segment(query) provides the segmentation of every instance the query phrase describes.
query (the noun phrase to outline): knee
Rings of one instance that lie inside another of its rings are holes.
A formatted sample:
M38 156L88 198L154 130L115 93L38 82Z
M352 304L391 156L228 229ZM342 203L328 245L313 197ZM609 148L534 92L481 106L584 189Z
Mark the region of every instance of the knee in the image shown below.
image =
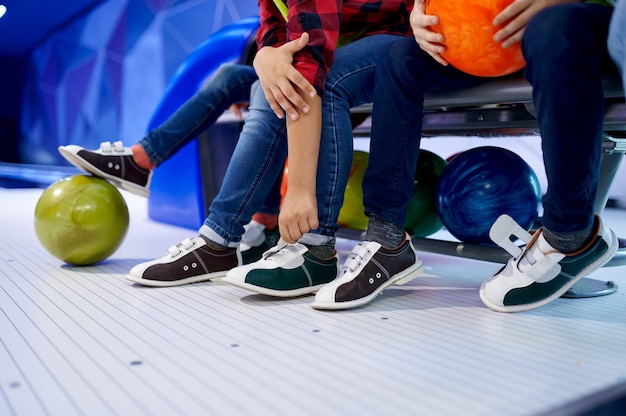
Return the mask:
M528 23L524 32L522 43L522 50L527 61L531 60L535 55L539 59L545 59L553 56L555 51L558 49L563 37L563 32L572 25L567 23L567 14L565 8L554 6L541 11L532 18Z

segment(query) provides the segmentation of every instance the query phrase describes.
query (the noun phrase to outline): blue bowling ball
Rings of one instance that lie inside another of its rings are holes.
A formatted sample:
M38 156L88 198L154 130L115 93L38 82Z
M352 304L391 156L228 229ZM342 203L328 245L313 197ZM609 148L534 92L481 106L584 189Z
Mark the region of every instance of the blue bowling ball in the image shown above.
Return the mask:
M539 180L532 168L518 155L504 148L489 146L472 148L458 155L450 161L441 174L437 190L437 210L444 227L458 240L469 243L490 244L489 231L492 225L499 216L506 213L518 222L522 227L529 229L537 218L539 205L541 198L541 190Z

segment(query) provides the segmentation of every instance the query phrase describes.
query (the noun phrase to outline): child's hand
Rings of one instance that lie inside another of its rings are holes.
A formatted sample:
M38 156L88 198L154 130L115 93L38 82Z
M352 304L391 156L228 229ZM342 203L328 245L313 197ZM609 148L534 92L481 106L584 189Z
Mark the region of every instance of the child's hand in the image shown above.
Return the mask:
M293 56L307 45L309 37L305 32L301 37L276 48L272 47L263 47L256 55L253 64L268 102L279 119L283 117L285 113L293 120L297 119L300 111L308 114L309 108L303 97L299 95L294 86L298 87L312 97L317 94L315 89L293 65Z
M420 47L442 65L446 66L449 63L440 55L446 51L444 45L445 40L443 35L430 30L430 26L436 24L440 21L437 16L424 14L425 7L424 0L417 0L415 4L410 16L410 24L416 41Z
M493 22L494 26L500 26L506 23L507 24L494 34L494 40L501 43L504 48L510 47L521 40L528 21L540 11L546 8L558 4L571 3L577 0L516 0L495 17Z
M319 225L317 206L315 192L305 192L292 187L288 189L282 204L281 210L278 221L281 238L286 242L290 244L294 244L306 233L317 228Z

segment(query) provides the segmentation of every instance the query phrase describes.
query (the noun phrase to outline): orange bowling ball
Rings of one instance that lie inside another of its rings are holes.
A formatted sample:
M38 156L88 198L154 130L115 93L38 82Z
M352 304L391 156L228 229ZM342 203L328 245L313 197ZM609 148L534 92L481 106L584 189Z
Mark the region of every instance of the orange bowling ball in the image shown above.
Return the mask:
M494 41L493 36L501 28L493 25L493 19L514 0L429 0L426 5L425 14L438 16L439 24L431 26L431 30L443 34L445 38L444 44L447 49L442 55L450 64L460 70L473 75L491 77L507 75L522 69L525 65L519 42L508 48L503 48L500 43Z

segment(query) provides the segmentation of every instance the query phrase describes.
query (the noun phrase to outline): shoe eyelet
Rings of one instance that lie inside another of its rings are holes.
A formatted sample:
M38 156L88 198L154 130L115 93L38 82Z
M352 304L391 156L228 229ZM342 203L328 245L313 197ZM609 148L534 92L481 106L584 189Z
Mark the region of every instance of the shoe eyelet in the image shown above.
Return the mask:
M374 283L374 279L373 278L369 278L369 283L372 284Z
M376 273L376 278L379 279L382 277L381 273L379 272Z
M192 268L196 268L197 267L197 263L193 262L195 263L192 263L191 267L192 265Z
M189 266L188 265L184 265L183 268L184 271L188 271L189 270Z

